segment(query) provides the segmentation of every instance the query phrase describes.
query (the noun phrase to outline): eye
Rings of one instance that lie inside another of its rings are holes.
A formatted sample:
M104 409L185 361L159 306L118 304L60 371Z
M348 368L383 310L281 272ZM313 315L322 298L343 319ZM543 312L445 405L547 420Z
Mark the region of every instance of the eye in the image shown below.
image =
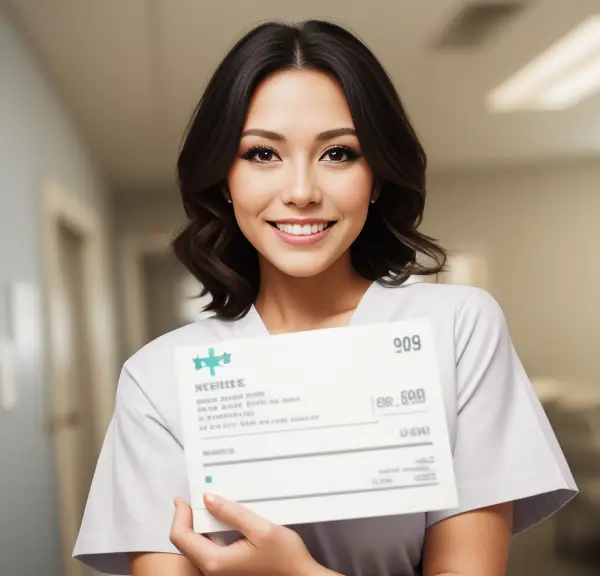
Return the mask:
M262 163L270 163L279 158L275 151L267 147L261 146L252 147L252 148L242 155L242 158L253 162Z
M321 158L323 160L334 163L340 163L349 162L355 160L361 156L349 148L342 146L336 146L327 150Z

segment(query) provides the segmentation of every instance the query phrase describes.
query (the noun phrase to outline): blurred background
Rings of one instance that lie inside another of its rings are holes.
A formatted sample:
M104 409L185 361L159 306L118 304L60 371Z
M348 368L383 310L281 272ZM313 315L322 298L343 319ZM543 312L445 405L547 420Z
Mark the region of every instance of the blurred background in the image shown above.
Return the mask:
M373 49L390 73L429 155L429 199L423 228L452 251L449 269L438 281L472 284L488 289L503 306L518 351L551 420L582 493L554 518L515 540L509 572L511 576L578 576L600 574L600 266L600 0L469 1L465 0L353 0L322 2L159 0L0 0L0 576L83 576L83 567L69 560L95 462L112 410L116 379L122 362L150 339L197 318L203 303L189 298L199 289L168 253L168 242L184 221L174 177L177 154L185 126L213 69L234 41L261 19L329 18L350 27Z

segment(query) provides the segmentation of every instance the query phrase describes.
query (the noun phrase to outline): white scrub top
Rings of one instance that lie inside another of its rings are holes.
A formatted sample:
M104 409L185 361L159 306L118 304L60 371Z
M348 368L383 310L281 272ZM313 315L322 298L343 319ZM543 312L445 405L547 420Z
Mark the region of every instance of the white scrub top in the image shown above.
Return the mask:
M429 317L433 326L459 496L460 508L429 513L307 524L293 527L303 538L314 558L320 563L347 576L404 576L417 574L426 528L443 519L465 511L510 501L514 501L514 534L519 533L554 513L577 493L577 488L553 432L514 349L502 311L495 300L484 290L470 287L413 282L391 289L375 283L370 286L350 321L353 325ZM115 410L97 466L73 556L103 573L129 575L126 552L177 552L168 539L174 511L173 499L179 495L190 501L173 358L173 347L213 342L238 337L261 337L269 335L254 307L242 320L232 322L209 318L164 335L144 347L124 364L118 385Z

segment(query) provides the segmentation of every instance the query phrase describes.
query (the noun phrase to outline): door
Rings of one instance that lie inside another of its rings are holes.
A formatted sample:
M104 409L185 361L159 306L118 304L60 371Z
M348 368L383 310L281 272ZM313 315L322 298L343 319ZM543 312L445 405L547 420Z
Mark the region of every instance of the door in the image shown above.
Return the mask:
M58 480L59 502L65 563L65 575L70 576L81 576L91 573L80 563L70 559L82 516L97 457L94 440L94 415L92 390L94 375L91 369L91 329L87 313L90 303L85 300L90 297L86 289L86 237L63 221L57 221L55 228L56 249L53 300L51 304L53 381L51 409L47 424L55 446L55 463Z
M204 306L210 302L210 296L199 297L202 287L199 283L175 258L170 252L151 252L143 253L141 261L143 293L142 301L145 309L144 323L146 331L145 344L166 333L211 315L203 311Z
M115 314L110 286L110 263L108 255L108 236L98 211L54 179L45 178L41 188L42 242L46 328L46 338L49 390L44 418L45 430L54 448L59 524L66 576L87 576L93 572L71 558L96 463L114 408L115 384L117 379Z
M181 327L184 323L180 317L179 310L179 286L183 271L181 264L169 253L149 253L142 254L142 280L144 293L146 328L147 332L144 344L166 333Z

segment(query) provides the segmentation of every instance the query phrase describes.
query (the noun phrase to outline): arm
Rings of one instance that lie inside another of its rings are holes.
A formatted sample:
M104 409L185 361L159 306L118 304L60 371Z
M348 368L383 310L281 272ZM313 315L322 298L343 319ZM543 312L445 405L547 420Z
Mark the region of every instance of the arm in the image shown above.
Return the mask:
M128 555L128 559L131 572L131 576L163 576L167 574L170 576L202 576L200 572L183 556L177 554L159 553L133 553Z
M512 532L512 503L507 503L463 513L443 520L431 526L426 532L423 556L423 576L505 576L506 572Z

